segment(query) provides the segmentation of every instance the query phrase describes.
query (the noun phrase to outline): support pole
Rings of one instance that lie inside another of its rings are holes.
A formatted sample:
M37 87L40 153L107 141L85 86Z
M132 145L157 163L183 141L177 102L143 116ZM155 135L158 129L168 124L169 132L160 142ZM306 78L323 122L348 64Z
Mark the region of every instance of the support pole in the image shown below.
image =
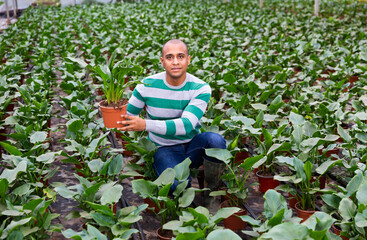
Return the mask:
M260 0L260 7L263 7L263 0Z
M6 8L7 21L7 25L8 24L12 23L10 21L9 8L8 4L8 0L4 0L4 1Z
M18 0L13 0L13 17L16 18L17 18L16 5L17 5L16 2Z
M318 17L319 15L319 0L315 0L315 7L314 5L315 8L314 15Z
M18 0L15 0L15 10L16 8L15 12L16 10L15 17L17 17L18 5Z

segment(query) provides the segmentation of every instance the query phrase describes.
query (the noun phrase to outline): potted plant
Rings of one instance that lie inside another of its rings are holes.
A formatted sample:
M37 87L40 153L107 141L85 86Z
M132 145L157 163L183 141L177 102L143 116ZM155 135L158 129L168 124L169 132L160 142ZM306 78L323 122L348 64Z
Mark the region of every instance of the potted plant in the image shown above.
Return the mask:
M315 169L313 164L309 161L303 162L297 157L277 157L278 165L285 165L289 167L293 174L284 174L276 175L275 178L280 181L285 181L289 183L283 186L276 188L287 192L291 192L295 197L300 200L295 206L297 213L299 217L303 218L303 221L310 217L316 210L315 206L316 202L316 192L333 192L333 189L327 189L321 190L319 187L319 179L330 169L336 165L341 164L342 160L332 161L331 160L324 163L320 166ZM313 177L315 171L319 174L315 180ZM295 185L295 190L290 187L289 182Z
M338 239L338 236L331 232L329 230L335 221L330 215L323 212L316 212L314 215L304 222L300 223L297 221L287 221L270 228L268 232L264 233L257 239L262 240L273 240L284 239L284 235L288 239Z
M258 238L264 233L268 232L272 228L282 223L292 221L298 221L292 217L292 210L288 209L286 201L282 195L274 190L270 189L264 195L265 200L264 205L263 220L258 220L254 219L249 216L241 216L241 219L246 222L253 226L253 231L242 231L247 235Z
M213 215L210 214L208 209L204 207L200 206L194 209L189 207L187 210L182 211L181 215L178 220L173 220L163 225L163 229L172 230L175 234L177 239L185 238L196 239L207 239L207 237L210 233L219 228L218 223L224 219L241 210L236 207L223 208L218 211Z
M244 229L246 225L241 219L236 216L244 215L248 212L243 208L243 201L246 201L248 194L248 188L253 185L246 185L247 180L255 163L256 163L265 156L261 155L245 159L240 165L232 164L233 155L229 150L225 149L220 149L212 148L210 149L206 149L205 152L207 156L214 157L219 160L223 161L226 165L227 169L227 174L222 175L221 179L222 178L226 184L227 189L224 191L215 191L210 193L210 196L216 196L223 195L230 199L222 203L221 207L237 207L241 208L241 211L225 219L224 222L225 227L233 230L237 230Z
M367 221L367 203L366 199L367 189L366 174L362 172L358 172L349 182L346 187L336 186L340 191L329 194L324 194L322 198L326 205L323 207L323 211L335 215L338 221L334 225L334 230L341 236L343 240L350 239L367 239L367 225L365 224Z
M115 63L115 60L118 52L114 51L111 56L106 65L100 65L92 66L84 62L83 60L70 57L67 58L70 60L79 63L83 67L88 68L94 75L102 80L101 88L107 100L103 100L99 103L99 107L101 111L105 127L110 128L118 128L119 124L116 123L122 120L121 115L126 115L127 104L128 100L123 98L124 94L126 88L132 85L137 83L137 81L125 81L126 75L132 72L136 72L138 74L142 73L142 68L138 66L123 67L122 65L123 61L119 61ZM124 64L128 65L132 64L125 60Z
M132 181L132 186L133 192L139 194L144 199L148 198L152 200L159 211L154 213L160 218L161 226L171 220L177 220L183 209L189 206L193 202L196 191L201 191L188 186L189 182L188 178L190 173L189 166L191 162L188 158L180 164L176 165L174 169L168 168L154 181L143 179L137 179ZM167 235L172 238L172 232L162 232L161 228L157 230L157 235ZM171 187L175 180L179 182L174 191L170 194Z
M262 136L264 137L264 141L262 141L256 137L258 145L258 151L265 156L261 160L256 163L254 167L256 168L260 167L258 172L256 174L259 180L259 188L260 192L265 193L269 189L273 189L279 185L279 181L274 178L276 170L276 161L274 161L275 157L284 153L289 153L291 149L291 143L285 141L282 143L275 143L273 137L266 128L262 128ZM279 137L284 130L287 125L281 125L277 130L274 137Z

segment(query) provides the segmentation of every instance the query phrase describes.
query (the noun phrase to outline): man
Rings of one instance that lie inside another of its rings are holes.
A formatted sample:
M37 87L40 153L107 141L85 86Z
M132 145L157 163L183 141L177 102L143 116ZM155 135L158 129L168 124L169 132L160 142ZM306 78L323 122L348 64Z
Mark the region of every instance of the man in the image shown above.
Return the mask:
M189 55L187 45L179 39L173 39L164 44L162 51L161 63L166 71L149 77L143 80L143 84L137 85L129 102L127 109L127 115L122 115L127 120L119 122L123 127L118 130L124 131L141 131L145 130L149 133L148 138L159 147L154 157L154 167L158 176L167 168L173 168L184 160L189 157L192 162L190 167L197 168L204 163L204 170L206 186L212 190L217 190L223 170L224 164L218 160L205 155L205 148L226 148L225 140L219 134L208 132L200 133L200 120L206 111L207 105L211 95L211 89L209 85L196 77L186 72L191 59ZM205 205L214 212L219 208L219 200L214 198L209 198L208 190L205 197ZM146 120L137 116L142 111L145 106L147 114ZM178 183L176 181L170 190L174 190Z

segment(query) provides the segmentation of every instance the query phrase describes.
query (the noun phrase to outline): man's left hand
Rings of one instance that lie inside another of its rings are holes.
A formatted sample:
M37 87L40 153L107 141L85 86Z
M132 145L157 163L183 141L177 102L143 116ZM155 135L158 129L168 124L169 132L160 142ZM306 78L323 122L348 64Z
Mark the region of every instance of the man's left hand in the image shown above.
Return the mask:
M117 130L124 131L141 131L145 130L146 126L145 120L137 116L124 115L120 116L126 120L120 121L117 122L117 123L122 125L122 127L121 128L117 128Z

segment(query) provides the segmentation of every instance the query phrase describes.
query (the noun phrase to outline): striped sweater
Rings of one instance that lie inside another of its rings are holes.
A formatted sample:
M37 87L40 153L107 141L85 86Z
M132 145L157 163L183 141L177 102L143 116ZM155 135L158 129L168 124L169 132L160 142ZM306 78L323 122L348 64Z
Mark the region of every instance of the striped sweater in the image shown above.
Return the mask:
M148 138L158 146L167 146L189 142L199 131L201 127L200 120L206 110L211 94L211 89L208 83L206 83L187 72L185 81L179 86L171 86L166 81L166 72L162 72L151 76L143 80L143 84L137 85L133 92L133 94L129 101L127 109L127 114L132 115L137 115L146 107L147 116L146 117L146 129L149 133Z

